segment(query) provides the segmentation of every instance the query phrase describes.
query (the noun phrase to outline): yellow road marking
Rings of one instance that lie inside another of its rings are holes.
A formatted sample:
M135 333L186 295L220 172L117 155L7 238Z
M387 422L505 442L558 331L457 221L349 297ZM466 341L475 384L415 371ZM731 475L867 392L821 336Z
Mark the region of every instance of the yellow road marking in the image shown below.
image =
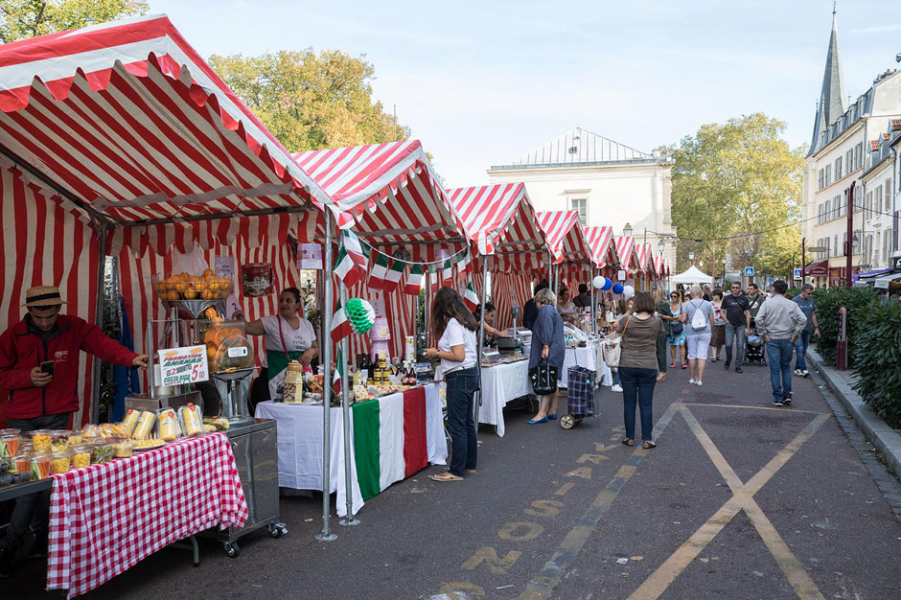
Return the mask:
M529 522L511 522L504 525L498 532L498 537L505 540L514 541L528 541L537 538L544 530L543 526Z
M753 499L754 495L779 471L798 450L830 417L826 414L820 414L746 484L742 483L684 403L681 410L689 426L733 492L733 496L644 582L629 598L629 600L652 600L658 598L740 510L744 509L800 598L823 600L823 596Z
M571 488L575 487L575 483L571 482L567 482L562 485L558 490L554 492L554 496L564 496Z
M811 411L798 409L779 407L733 405L716 403L697 403L685 402L684 405L689 406L706 407L729 408L752 410L762 410L806 414L827 415L831 413L824 413L816 411Z

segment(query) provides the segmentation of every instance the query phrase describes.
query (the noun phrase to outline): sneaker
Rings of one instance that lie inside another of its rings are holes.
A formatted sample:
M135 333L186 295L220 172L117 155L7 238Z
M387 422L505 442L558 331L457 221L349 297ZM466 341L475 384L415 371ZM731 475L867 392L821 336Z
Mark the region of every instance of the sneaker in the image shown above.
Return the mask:
M780 407L784 405L783 401L781 400L774 399L773 404L775 406L780 406Z
M803 376L803 371L800 369L795 369L792 373L796 376Z
M809 375L809 370L805 369L802 371L802 375L804 378L808 378L810 374Z
M792 402L792 393L788 393L784 395L782 402L782 404L786 405L790 405Z
M15 549L6 545L0 545L0 579L7 579L15 573L15 559L16 553Z
M703 382L699 380L694 383L698 386L702 386L703 384Z
M724 364L724 369L728 370L730 367L730 362L728 359Z
M743 373L741 367L736 367L735 370L736 373Z
M694 384L697 382L693 379L689 379L688 382L690 384Z
M623 388L618 384L611 386L611 391L614 392L622 393L623 392Z

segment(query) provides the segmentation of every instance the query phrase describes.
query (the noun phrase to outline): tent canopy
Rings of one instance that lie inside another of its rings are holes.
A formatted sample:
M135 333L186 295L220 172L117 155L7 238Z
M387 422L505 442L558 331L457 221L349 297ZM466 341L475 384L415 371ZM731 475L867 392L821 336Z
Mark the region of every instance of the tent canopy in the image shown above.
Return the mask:
M494 255L489 265L492 271L529 271L544 268L548 245L543 231L538 223L538 218L523 183L509 183L448 190L449 201L461 220L466 237L477 249L480 255Z
M182 37L166 16L150 16L18 41L0 46L0 151L47 183L96 219L111 226L152 226L163 223L310 209L331 203L326 193L294 163L289 154Z
M592 252L587 240L577 211L548 211L537 213L540 226L545 233L549 250L557 263L566 262L589 262Z
M677 284L713 284L713 277L705 274L696 267L692 265L689 269L682 273L672 277L672 283Z
M613 231L612 227L606 226L585 227L584 231L592 251L592 258L596 266L600 268L616 266L617 262L616 252L613 242Z
M635 239L631 236L619 236L615 238L615 247L618 260L622 268L632 272L639 269L639 263L637 254L635 248Z

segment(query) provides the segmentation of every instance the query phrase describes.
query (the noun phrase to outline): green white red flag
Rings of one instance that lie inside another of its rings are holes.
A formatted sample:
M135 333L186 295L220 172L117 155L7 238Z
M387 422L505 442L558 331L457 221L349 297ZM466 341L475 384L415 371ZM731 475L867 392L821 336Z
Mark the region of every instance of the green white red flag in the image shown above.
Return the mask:
M389 260L385 254L378 253L376 257L372 270L369 275L368 286L370 289L379 290L384 290L387 283L388 264Z
M404 262L397 260L393 260L391 265L387 273L385 282L384 291L388 292L392 292L397 288L405 270L406 266Z
M350 288L364 277L367 271L367 256L368 246L364 249L358 238L352 231L346 229L341 231L342 239L335 265L334 271L344 283L346 287Z
M479 305L479 300L474 288L472 280L470 278L464 291L462 296L462 300L469 310L474 312Z
M407 276L403 290L403 293L409 295L419 295L422 284L422 275L423 269L422 265L415 264L412 265L409 273Z
M344 308L339 302L336 306L336 308L332 318L331 329L331 338L333 343L336 343L353 333L353 325L347 318Z

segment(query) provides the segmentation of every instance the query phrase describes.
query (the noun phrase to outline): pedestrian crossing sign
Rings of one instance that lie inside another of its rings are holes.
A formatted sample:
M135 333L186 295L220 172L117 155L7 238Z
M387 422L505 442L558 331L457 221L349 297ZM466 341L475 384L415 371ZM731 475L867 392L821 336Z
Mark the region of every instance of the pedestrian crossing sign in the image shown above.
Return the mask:
M750 267L745 267L744 272L744 276L748 277L752 277L755 275L755 271L753 266L748 266Z

